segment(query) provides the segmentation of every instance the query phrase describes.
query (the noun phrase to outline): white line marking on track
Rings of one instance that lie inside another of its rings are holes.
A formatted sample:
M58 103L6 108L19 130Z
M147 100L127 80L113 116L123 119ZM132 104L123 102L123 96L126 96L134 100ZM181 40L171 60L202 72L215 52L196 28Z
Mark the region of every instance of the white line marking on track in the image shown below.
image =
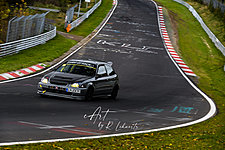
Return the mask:
M203 117L197 120L190 122L172 126L155 129L148 130L142 131L133 132L125 133L114 134L108 135L95 136L83 137L76 138L58 139L45 140L31 141L12 142L2 143L0 143L0 146L10 145L23 144L39 143L50 142L56 142L73 140L80 139L78 140L87 139L92 139L108 137L113 137L125 135L137 134L153 132L167 130L178 128L185 127L199 123L207 120L215 115L216 111L216 107L212 99L211 99L204 93L192 83L188 77L184 74L178 65L172 58L169 54L169 53L168 49L167 52L171 60L177 68L181 74L195 90L199 93L209 102L210 108L209 112ZM112 15L118 4L117 0L114 8L110 15L103 26L101 28L96 34L97 35L107 22ZM53 66L48 69L47 70L49 70L55 67L61 63L69 57L67 57L60 62ZM158 22L159 23L158 11L158 7L156 3L152 0L151 1L155 4L157 12ZM38 75L43 73L47 71L45 69L45 71L42 72L38 74ZM162 36L162 33L159 27L159 31L161 34ZM79 47L74 53L80 49ZM166 48L166 45L163 46ZM33 76L29 76L29 77L33 77L34 75Z
M62 129L71 131L75 131L79 132L88 133L96 135L100 134L99 133L95 132L90 132L90 131L75 129L74 127L76 126L70 125L56 126L47 125L35 123L22 121L17 121L20 123L27 125L32 125L36 127L36 128L43 129ZM72 128L74 129L69 129Z
M21 121L19 121L17 122L29 125L34 125L38 128L43 129L59 128L72 127L76 127L72 125L57 126L53 126L41 124L29 122Z

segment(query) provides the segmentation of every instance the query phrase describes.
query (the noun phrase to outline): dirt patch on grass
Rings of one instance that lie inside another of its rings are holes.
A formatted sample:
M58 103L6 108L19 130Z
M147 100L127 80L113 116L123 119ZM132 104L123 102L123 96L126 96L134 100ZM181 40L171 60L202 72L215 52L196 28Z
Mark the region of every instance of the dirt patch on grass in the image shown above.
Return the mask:
M83 36L79 36L67 33L59 31L57 31L57 33L65 37L66 38L74 40L79 42L80 41L85 38Z
M169 19L171 24L173 34L171 35L175 42L172 44L174 45L178 48L176 49L179 50L178 42L179 38L177 28L177 23L178 19L176 18L178 18L176 13L172 12L173 11L168 11L169 15Z
M165 20L166 27L170 38L173 46L178 53L179 53L179 49L178 42L179 38L177 28L177 23L178 19L177 14L171 11L164 8L163 11L164 16Z

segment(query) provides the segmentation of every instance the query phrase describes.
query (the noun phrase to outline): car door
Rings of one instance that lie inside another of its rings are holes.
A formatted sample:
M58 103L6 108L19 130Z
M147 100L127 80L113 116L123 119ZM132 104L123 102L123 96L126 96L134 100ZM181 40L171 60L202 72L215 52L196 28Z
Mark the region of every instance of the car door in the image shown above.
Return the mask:
M98 68L96 76L96 79L94 85L95 83L95 94L97 95L102 94L106 94L110 92L110 84L108 79L109 79L106 69L104 65L99 65Z
M117 80L117 76L113 69L110 65L106 64L105 66L107 71L108 77L109 87L112 92L112 88L113 89L115 85Z

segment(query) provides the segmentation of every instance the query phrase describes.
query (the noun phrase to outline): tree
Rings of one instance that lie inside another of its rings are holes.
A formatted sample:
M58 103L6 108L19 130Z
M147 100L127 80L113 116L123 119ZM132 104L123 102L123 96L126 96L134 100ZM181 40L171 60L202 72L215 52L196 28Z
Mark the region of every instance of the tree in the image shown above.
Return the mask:
M0 19L2 20L8 18L10 11L9 6L6 0L0 0L0 11L1 9L0 14Z

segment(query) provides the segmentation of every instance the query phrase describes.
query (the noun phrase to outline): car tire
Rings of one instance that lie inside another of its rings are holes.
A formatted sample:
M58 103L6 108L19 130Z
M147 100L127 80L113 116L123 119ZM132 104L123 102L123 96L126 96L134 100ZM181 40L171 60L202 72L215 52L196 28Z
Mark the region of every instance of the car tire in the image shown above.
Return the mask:
M86 101L89 101L93 99L93 95L94 91L93 87L89 87L86 93L85 98Z
M39 94L40 97L44 98L49 97L47 95Z
M114 86L113 90L112 90L110 98L114 100L116 100L117 94L118 96L119 86L117 85L115 86Z

